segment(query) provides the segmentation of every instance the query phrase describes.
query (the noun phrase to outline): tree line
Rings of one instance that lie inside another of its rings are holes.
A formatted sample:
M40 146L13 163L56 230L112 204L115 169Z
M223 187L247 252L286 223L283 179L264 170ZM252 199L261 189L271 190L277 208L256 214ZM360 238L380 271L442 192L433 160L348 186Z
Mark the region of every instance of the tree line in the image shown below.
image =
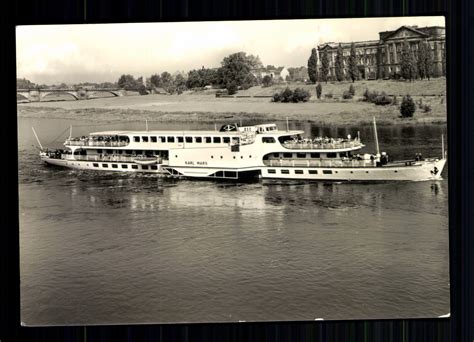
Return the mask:
M191 89L202 88L208 86L215 88L226 89L230 94L234 93L239 89L247 89L253 86L262 84L267 86L273 84L274 80L269 76L265 78L254 71L259 70L277 70L276 66L270 65L264 67L259 57L241 51L229 55L223 58L218 68L204 68L190 70L186 73L182 72L171 74L167 71L160 73L155 73L144 79L143 76L137 78L130 74L123 74L118 78L117 82L94 83L88 82L69 85L63 83L56 85L37 85L25 79L17 79L17 89L49 88L68 89L93 88L120 88L130 90L135 90L141 93L148 93L152 91L181 94L185 89ZM307 71L305 67L287 68L289 74L286 81L307 81Z

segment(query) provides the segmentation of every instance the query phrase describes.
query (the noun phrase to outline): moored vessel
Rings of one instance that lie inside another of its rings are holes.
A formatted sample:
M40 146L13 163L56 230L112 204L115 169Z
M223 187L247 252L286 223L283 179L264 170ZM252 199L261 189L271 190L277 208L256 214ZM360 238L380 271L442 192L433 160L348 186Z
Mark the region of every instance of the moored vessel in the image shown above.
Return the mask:
M259 177L265 179L288 179L338 181L415 181L439 179L446 163L446 155L442 138L442 157L423 158L418 153L414 159L393 161L387 153L379 151L376 126L374 121L375 142L377 150L372 154L360 152L365 146L359 137L333 138L324 137L304 138L304 130L279 130L274 123L249 126L240 126L236 124L223 125L219 131L166 131L162 130L128 131L105 131L91 133L87 136L66 138L63 150L46 150L41 147L40 157L47 164L83 170L150 173L173 177L221 179L239 179L251 177Z

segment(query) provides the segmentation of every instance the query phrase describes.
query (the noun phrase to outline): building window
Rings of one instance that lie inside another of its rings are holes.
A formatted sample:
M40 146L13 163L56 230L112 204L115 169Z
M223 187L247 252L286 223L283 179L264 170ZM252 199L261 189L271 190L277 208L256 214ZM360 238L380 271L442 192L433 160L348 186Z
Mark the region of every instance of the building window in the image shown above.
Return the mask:
M141 137L137 136L132 137L134 138L134 142L140 142L140 138Z
M211 137L205 137L205 142L207 143L211 143L212 141Z
M304 173L303 170L295 170L295 174L303 174Z
M320 153L311 153L310 156L312 158L320 158Z
M108 164L102 164L103 169L104 168L108 168Z
M128 169L128 165L126 164L122 164L121 168L122 167L124 169Z
M195 142L198 143L202 143L202 137L195 137Z
M102 149L98 149L97 152L99 154L101 154L103 152Z
M112 164L112 168L118 168L118 165L116 164Z
M268 173L271 174L275 174L276 172L276 170L274 169L268 169Z
M99 167L99 164L97 163L93 163L94 168L95 167Z
M142 136L142 142L148 142L149 141L148 136Z
M318 171L316 170L309 170L309 172L308 170L309 174L318 174Z
M131 165L131 168L134 169L138 169L138 165Z
M178 136L177 138L177 142L179 143L183 143L184 139L182 136Z
M165 136L161 136L157 138L161 141L159 142L165 143L166 141L166 137Z
M233 137L232 139L232 143L235 144L239 144L240 139L237 137Z
M333 173L332 170L323 170L323 174L332 174Z
M328 158L335 158L337 157L337 153L327 153L326 156Z
M142 169L144 170L148 170L149 169L148 165L142 165Z
M297 153L297 158L306 158L306 153Z
M223 143L230 143L230 137L223 137Z
M283 156L285 158L292 158L292 153L284 153Z
M185 142L188 143L192 143L193 142L193 138L191 137L185 137Z
M152 170L157 170L158 169L156 165L152 165L150 166Z
M289 174L289 170L287 169L282 169L281 172L281 174Z
M221 143L221 138L219 137L213 137L213 142L216 143Z
M156 143L157 141L157 137L155 136L151 136L150 138L152 143Z
M175 142L175 138L172 136L168 136L167 139L168 143L174 143Z

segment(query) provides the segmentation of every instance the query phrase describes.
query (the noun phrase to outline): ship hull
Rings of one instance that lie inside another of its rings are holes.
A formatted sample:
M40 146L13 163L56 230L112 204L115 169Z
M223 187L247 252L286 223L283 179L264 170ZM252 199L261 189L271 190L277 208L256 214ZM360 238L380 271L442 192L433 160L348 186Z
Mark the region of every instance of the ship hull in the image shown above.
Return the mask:
M347 181L420 181L441 179L441 175L446 163L446 159L435 159L409 163L409 165L392 163L379 167L305 167L265 166L239 169L231 168L213 168L175 167L166 165L142 165L131 162L113 162L85 161L53 158L42 156L42 160L50 165L82 170L89 170L119 172L148 173L177 177L196 178L211 178L238 179L259 176L264 179L295 180Z
M322 167L318 168L298 167L268 167L262 168L262 179L299 180L313 180L336 181L421 181L442 179L441 175L447 159L436 160L415 162L410 165L399 165L395 164L378 167Z

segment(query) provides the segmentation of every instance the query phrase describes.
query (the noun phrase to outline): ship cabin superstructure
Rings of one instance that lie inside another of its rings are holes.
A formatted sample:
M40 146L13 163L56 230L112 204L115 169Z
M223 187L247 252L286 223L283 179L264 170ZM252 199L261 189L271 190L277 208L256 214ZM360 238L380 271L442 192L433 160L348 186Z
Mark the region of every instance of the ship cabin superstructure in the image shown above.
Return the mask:
M264 178L325 180L416 180L439 179L446 162L444 151L442 159L430 158L392 162L385 152L373 154L358 154L364 146L358 137L336 138L323 137L307 138L302 130L279 130L275 124L241 126L231 124L222 126L220 130L199 131L195 130L179 131L106 131L91 133L87 136L68 138L64 144L66 149L51 151L41 151L40 156L47 164L77 169L152 173L199 178L237 179L256 176Z
M132 171L155 172L162 171L174 175L202 177L235 178L242 172L260 173L263 168L277 166L300 167L320 167L346 165L350 161L352 165L367 165L367 160L356 158L353 152L365 147L358 138L336 139L317 137L319 138L303 138L304 130L290 130L280 131L275 124L270 124L239 127L239 125L223 125L220 130L198 131L105 131L91 133L87 136L68 138L65 143L66 151L62 151L61 158L85 167L93 169L106 169L114 171Z

